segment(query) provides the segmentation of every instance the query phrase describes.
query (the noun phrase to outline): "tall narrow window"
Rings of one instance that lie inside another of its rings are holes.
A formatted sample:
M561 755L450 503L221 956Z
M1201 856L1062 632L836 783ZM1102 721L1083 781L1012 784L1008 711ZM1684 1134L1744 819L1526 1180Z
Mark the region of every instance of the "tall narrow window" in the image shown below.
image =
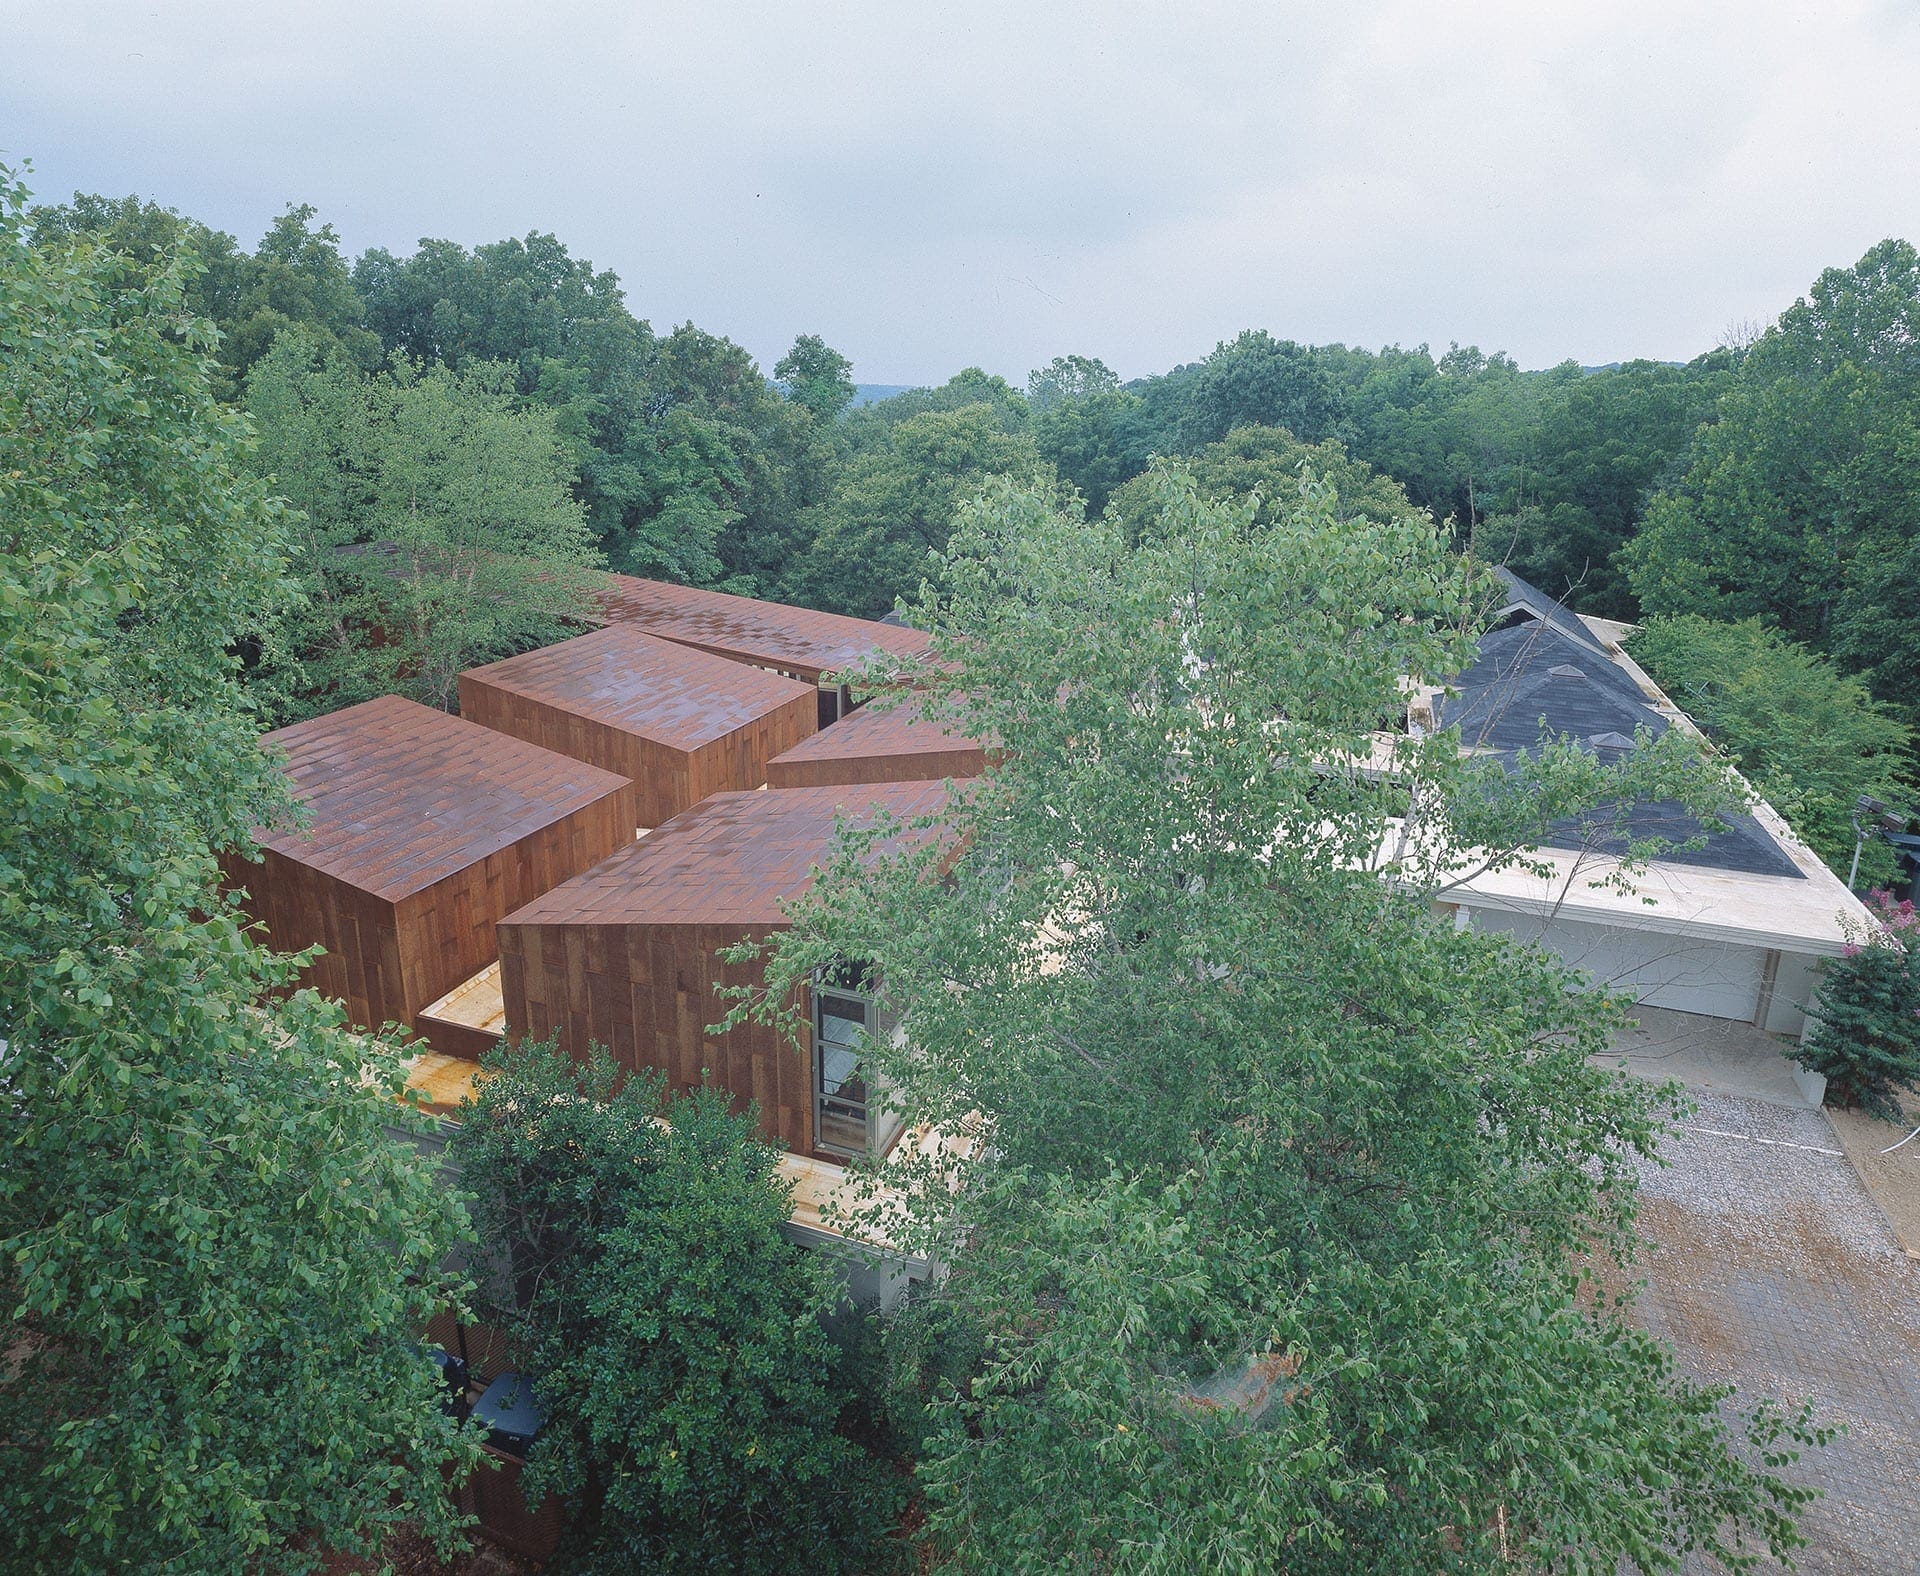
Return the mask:
M823 1151L851 1156L883 1152L898 1126L898 1114L884 1108L865 1058L866 1043L884 1035L883 1014L869 971L863 965L841 965L815 977L812 1014L815 1093L815 1145Z

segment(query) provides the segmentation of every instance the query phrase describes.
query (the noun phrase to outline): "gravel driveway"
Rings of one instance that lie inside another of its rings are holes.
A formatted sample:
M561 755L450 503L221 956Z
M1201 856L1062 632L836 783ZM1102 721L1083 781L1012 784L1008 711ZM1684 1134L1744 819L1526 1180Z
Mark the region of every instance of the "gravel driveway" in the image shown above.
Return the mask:
M1812 1399L1818 1420L1848 1429L1833 1445L1805 1456L1795 1472L1826 1494L1804 1514L1811 1545L1797 1556L1799 1569L1811 1572L1920 1573L1920 1264L1906 1257L1845 1158L1838 1143L1823 1113L1700 1092L1690 1127L1668 1141L1666 1168L1650 1168L1643 1182L1642 1231L1652 1244L1642 1266L1649 1285L1641 1305L1644 1325L1673 1344L1684 1367L1699 1379L1735 1383L1744 1395L1770 1394L1790 1404ZM1775 1140L1774 1147L1700 1130Z

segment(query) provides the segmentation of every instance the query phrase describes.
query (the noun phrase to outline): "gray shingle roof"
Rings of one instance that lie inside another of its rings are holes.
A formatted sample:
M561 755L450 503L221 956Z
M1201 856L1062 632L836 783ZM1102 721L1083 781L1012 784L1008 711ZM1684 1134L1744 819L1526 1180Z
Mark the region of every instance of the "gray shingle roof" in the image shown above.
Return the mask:
M1499 571L1507 599L1496 613L1496 626L1481 638L1477 660L1454 679L1435 719L1441 727L1459 727L1462 744L1508 761L1538 749L1544 738L1570 738L1610 760L1627 754L1637 732L1658 737L1671 725L1581 620L1559 603L1503 568ZM1707 835L1702 848L1664 853L1663 862L1801 879L1803 873L1754 816L1743 814L1728 818L1726 831ZM1626 820L1632 839L1660 837L1680 844L1702 834L1700 824L1676 801L1658 801L1634 806ZM1547 839L1548 846L1623 854L1626 840L1611 832L1617 815L1610 806L1586 818L1557 823Z

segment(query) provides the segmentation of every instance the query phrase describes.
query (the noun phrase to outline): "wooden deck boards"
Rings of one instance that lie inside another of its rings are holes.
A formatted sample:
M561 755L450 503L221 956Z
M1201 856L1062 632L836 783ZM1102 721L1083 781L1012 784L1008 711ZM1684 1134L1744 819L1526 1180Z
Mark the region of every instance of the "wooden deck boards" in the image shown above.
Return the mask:
M440 1053L475 1061L490 1052L505 1033L506 1021L500 978L500 966L497 960L419 1012L415 1020L416 1030Z

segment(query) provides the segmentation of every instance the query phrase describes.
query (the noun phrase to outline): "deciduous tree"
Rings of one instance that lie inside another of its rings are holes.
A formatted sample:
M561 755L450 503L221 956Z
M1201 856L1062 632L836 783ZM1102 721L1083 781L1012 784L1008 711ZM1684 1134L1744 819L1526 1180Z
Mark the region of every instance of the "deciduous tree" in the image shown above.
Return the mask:
M474 1451L439 1410L436 1379L416 1344L425 1320L452 1288L441 1266L464 1226L457 1201L413 1151L395 1049L342 1029L340 1008L292 988L294 962L261 952L217 884L216 854L250 849L249 828L287 814L283 784L254 741L260 723L238 682L235 635L268 628L288 598L286 512L247 471L248 426L211 396L213 327L188 309L193 269L176 253L132 280L120 258L87 237L27 237L20 186L0 174L0 791L0 1092L7 1133L0 1169L0 1303L8 1332L0 1395L7 1426L0 1480L0 1565L22 1570L179 1572L315 1569L327 1548L371 1552L394 1522L412 1520L444 1542L453 1530L443 1469L466 1470Z
M955 1379L905 1363L932 1393L920 1470L932 1547L956 1568L1253 1571L1676 1567L1691 1549L1729 1559L1794 1545L1793 1511L1807 1496L1779 1471L1808 1429L1760 1405L1741 1438L1721 1419L1728 1392L1688 1382L1613 1293L1632 1254L1636 1165L1653 1153L1675 1096L1596 1065L1616 1012L1538 949L1456 928L1435 906L1471 870L1516 859L1565 818L1671 792L1704 809L1717 774L1675 734L1615 765L1550 744L1512 768L1461 754L1456 734L1380 734L1411 676L1443 677L1466 663L1486 589L1427 517L1343 518L1327 488L1308 485L1269 518L1166 472L1137 546L1113 523L1063 515L1044 492L1001 482L965 507L918 620L936 633L922 705L998 742L1006 758L942 819L947 836L888 853L890 826L852 835L771 948L764 1015L813 970L851 958L874 966L902 1020L898 1038L868 1046L872 1087L893 1089L908 1124L972 1140L965 1160L932 1149L888 1162L907 1197L875 1192L863 1216L952 1266L936 1297L984 1355Z
M570 1512L557 1569L599 1571L870 1572L885 1569L900 1497L888 1471L838 1430L853 1393L840 1351L821 1324L841 1295L831 1267L784 1237L791 1192L777 1173L778 1154L714 1091L663 1101L660 1079L622 1078L603 1052L585 1065L536 1045L502 1056L453 1146L494 1270L485 1307L512 1336L547 1420L524 1483L532 1496L558 1495Z
M284 335L249 378L248 408L260 431L255 466L299 511L292 568L303 594L255 681L284 719L398 691L451 710L462 668L562 638L570 631L565 617L585 605L599 554L571 488L571 458L549 410L520 406L500 365L474 361L461 371L402 363L371 376L294 332Z
M851 361L831 348L817 335L800 335L786 355L775 365L774 374L783 384L789 398L812 412L817 420L830 423L845 410L855 396Z
M1779 810L1831 867L1846 872L1855 847L1852 816L1861 793L1903 806L1912 800L1912 731L1872 697L1864 683L1755 618L1728 625L1685 616L1652 620L1630 639L1630 652L1736 763L1763 797ZM1862 870L1868 882L1897 877L1899 864L1886 844L1875 842L1865 849Z
M1411 507L1402 488L1352 456L1337 440L1308 446L1280 427L1241 427L1187 458L1186 465L1202 495L1209 498L1261 496L1261 519L1268 521L1290 514L1295 509L1303 478L1311 475L1333 491L1337 508L1345 515L1385 523L1409 513ZM1142 474L1118 489L1111 506L1129 540L1137 540L1157 518L1162 485L1152 474Z
M1716 421L1698 432L1684 477L1654 498L1644 528L1624 554L1628 575L1645 611L1732 621L1756 616L1867 677L1877 695L1910 711L1920 700L1920 638L1912 613L1912 588L1920 571L1920 374L1913 347L1920 339L1920 257L1907 242L1882 242L1850 269L1831 269L1747 353L1737 377L1719 403Z
M881 440L848 456L829 496L807 517L807 543L787 582L795 599L834 611L875 619L890 610L899 596L915 591L932 566L931 554L945 547L958 505L989 476L1017 475L1030 480L1046 471L1030 437L1006 431L993 406L981 403L950 410L929 410L884 428Z

